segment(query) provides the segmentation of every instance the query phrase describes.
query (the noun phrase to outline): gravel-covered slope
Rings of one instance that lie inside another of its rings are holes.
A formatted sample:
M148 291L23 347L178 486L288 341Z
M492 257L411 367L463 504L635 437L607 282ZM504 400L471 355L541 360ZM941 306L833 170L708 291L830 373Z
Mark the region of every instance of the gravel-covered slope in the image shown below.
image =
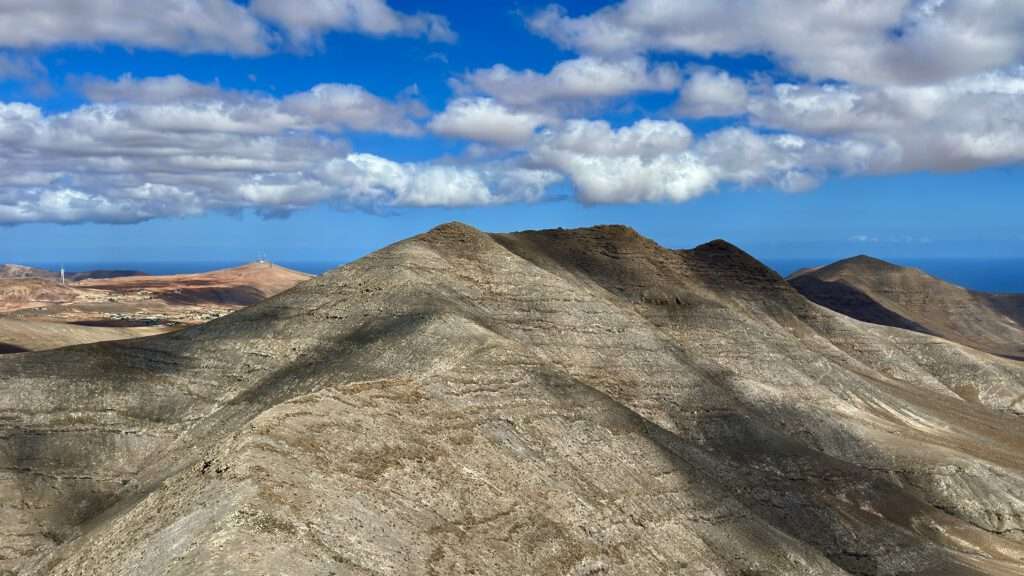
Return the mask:
M1024 365L926 335L857 322L810 303L752 258L720 240L689 251L668 251L622 227L491 235L451 223L371 255L262 303L205 325L160 337L0 358L0 571L27 574L1017 574L1024 570L1024 464L1021 459Z

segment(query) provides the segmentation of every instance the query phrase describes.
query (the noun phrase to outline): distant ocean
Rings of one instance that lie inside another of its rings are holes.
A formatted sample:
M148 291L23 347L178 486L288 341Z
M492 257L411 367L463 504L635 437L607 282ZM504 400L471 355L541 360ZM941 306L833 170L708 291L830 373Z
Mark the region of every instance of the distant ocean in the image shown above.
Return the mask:
M934 276L955 284L979 291L1024 293L1024 258L991 260L971 259L890 259L895 264L919 268ZM136 270L151 274L173 274L202 272L238 266L247 263L236 261L210 261L206 262L87 262L65 263L65 269L71 272L107 269ZM826 259L769 259L764 262L784 277L801 268L827 265L833 261ZM274 261L275 264L311 274L317 275L344 264L344 262L310 261ZM61 265L49 263L24 263L33 266L57 271Z

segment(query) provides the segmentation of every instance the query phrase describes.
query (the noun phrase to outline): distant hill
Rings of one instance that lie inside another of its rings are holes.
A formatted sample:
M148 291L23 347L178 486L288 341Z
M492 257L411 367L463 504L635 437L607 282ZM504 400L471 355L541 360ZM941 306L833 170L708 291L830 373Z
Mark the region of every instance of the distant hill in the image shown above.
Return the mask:
M145 292L155 298L178 304L200 304L205 303L243 306L250 305L289 288L312 277L307 274L265 262L255 262L238 267L201 273L157 276L141 275L85 279L77 283L79 287L117 292Z
M0 264L0 279L14 279L35 278L57 280L61 274L50 270L15 264ZM81 271L77 272L65 271L65 278L67 282L72 282L90 279L99 279L145 275L145 272L133 270L113 270L99 269L101 270Z
M818 268L801 270L788 277L789 283L810 300L851 317L873 323L899 327L939 336L999 355L1024 358L1024 294L996 294L974 291L940 280L916 268L903 267L868 256L857 256Z
M728 242L716 241L688 250L668 250L621 225L491 235L454 222L397 243L233 314L170 334L0 357L0 575L157 575L228 574L561 576L566 575L1006 576L1024 573L1024 364L929 335L861 322L809 302L775 273Z
M90 271L75 272L66 275L67 280L76 282L91 279L106 279L122 277L137 276L145 276L146 272L134 270L94 270Z
M103 271L78 274L71 278L88 277L62 285L52 277L35 276L18 268L9 268L12 277L0 279L0 314L6 313L12 323L0 324L0 352L32 351L84 343L134 337L172 330L181 326L201 323L263 300L308 279L309 275L266 263L254 263L239 267L196 274L150 276L131 271Z
M55 278L60 275L48 270L13 264L0 264L0 279L44 278Z
M81 298L81 293L73 287L61 285L52 278L32 276L17 276L13 277L0 278L0 313L12 312L20 310L40 308L56 304L71 303Z

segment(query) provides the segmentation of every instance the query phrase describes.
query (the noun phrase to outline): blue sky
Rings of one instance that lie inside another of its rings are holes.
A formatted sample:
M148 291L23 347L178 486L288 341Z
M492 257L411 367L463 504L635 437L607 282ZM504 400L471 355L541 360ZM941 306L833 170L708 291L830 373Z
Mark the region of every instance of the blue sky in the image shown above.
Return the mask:
M330 0L302 9L268 1L195 0L95 3L80 0L45 0L0 11L0 262L239 261L264 253L279 261L344 261L454 218L492 231L623 222L671 247L690 246L722 236L762 258L835 258L863 252L890 258L950 257L1008 258L1024 256L1024 167L1024 10L1018 2L875 0L860 4L856 23L842 1L809 7L801 0L573 3Z

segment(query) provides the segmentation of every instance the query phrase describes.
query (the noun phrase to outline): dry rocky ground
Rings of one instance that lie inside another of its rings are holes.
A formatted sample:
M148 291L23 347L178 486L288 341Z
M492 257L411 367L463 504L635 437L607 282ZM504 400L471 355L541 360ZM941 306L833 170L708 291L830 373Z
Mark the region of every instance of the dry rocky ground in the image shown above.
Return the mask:
M463 225L449 224L389 247L224 318L167 335L0 357L0 572L23 575L368 574L730 574L1018 575L1024 572L1024 363L909 330L860 322L812 303L751 257L721 240L687 251L669 251L620 226L489 235Z
M269 297L308 279L308 275L266 263L255 263L239 267L198 274L152 276L134 272L93 272L70 275L67 284L60 284L55 273L26 267L9 265L0 266L0 353L43 350L84 343L146 336L175 330L214 319Z

